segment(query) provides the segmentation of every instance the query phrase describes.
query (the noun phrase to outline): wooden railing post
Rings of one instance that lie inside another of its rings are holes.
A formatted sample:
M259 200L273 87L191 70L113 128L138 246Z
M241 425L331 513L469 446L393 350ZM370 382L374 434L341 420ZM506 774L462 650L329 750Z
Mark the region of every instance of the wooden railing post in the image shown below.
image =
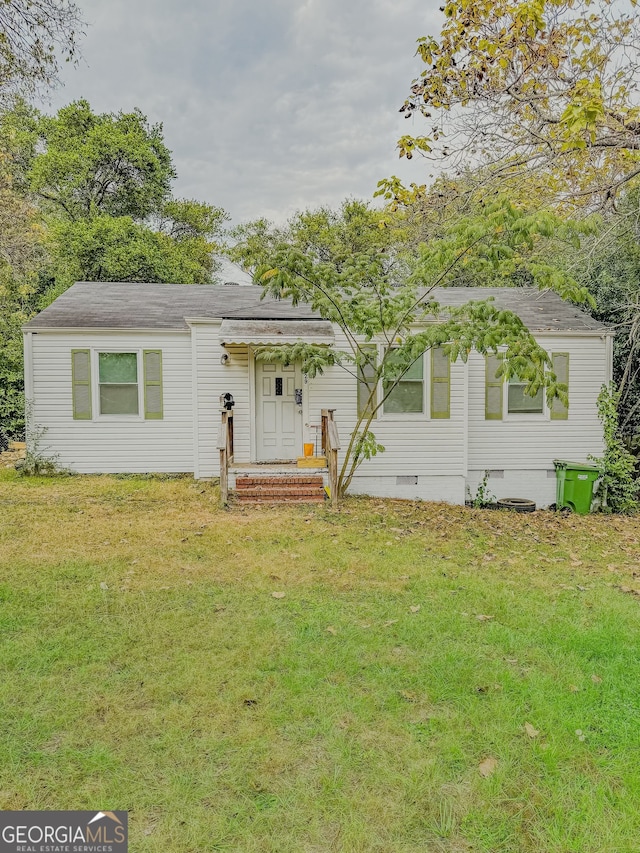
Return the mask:
M220 414L222 415L218 439L218 446L220 458L220 503L223 507L227 506L229 489L228 482L228 473L229 463L233 453L233 417L231 411L225 410Z
M338 488L338 451L340 448L340 442L337 427L334 418L335 409L323 409L321 412L322 434L322 445L324 454L327 459L327 463L329 478L329 484L331 504L334 508L338 506L339 499Z

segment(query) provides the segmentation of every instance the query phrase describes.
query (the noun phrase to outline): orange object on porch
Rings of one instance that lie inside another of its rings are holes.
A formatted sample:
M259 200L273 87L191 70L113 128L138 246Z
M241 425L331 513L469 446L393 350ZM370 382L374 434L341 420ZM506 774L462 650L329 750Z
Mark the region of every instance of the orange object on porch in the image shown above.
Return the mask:
M314 444L312 443L304 443L303 446L303 452L305 457L312 457L314 453Z

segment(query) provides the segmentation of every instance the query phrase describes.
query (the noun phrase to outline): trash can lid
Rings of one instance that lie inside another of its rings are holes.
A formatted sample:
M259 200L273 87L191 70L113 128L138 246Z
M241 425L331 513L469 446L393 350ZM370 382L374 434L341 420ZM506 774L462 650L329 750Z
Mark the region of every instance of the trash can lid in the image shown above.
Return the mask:
M598 466L592 464L579 462L574 462L560 459L556 459L552 461L556 469L569 469L596 472L600 470Z

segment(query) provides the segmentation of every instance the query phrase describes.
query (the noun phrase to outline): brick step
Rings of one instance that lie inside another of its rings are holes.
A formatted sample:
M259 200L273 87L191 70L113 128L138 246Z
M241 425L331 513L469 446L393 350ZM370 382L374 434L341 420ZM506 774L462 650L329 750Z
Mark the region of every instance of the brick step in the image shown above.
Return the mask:
M320 503L324 501L324 481L322 475L305 474L307 475L289 474L278 475L277 474L236 475L235 500L240 503Z
M237 504L255 504L304 503L324 503L324 495L291 495L283 493L277 496L265 496L261 497L251 496L247 496L242 492L235 492L235 499Z
M312 485L322 487L323 483L322 475L308 476L297 476L293 475L277 476L266 476L236 476L236 489L241 489L259 486L303 486Z
M238 496L252 497L271 496L277 497L280 496L315 496L323 494L323 489L307 486L289 486L285 488L278 488L271 486L266 486L262 487L249 487L235 491Z

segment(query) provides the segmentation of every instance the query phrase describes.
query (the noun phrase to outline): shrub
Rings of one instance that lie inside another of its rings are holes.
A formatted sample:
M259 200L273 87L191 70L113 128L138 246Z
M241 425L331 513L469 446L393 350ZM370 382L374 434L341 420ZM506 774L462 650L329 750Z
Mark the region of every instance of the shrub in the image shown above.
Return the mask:
M636 478L636 461L633 455L627 450L619 430L618 407L619 394L614 383L603 385L598 398L598 413L603 426L605 449L603 457L590 457L600 468L600 481L596 494L599 511L623 514L634 514L640 507L639 483Z

